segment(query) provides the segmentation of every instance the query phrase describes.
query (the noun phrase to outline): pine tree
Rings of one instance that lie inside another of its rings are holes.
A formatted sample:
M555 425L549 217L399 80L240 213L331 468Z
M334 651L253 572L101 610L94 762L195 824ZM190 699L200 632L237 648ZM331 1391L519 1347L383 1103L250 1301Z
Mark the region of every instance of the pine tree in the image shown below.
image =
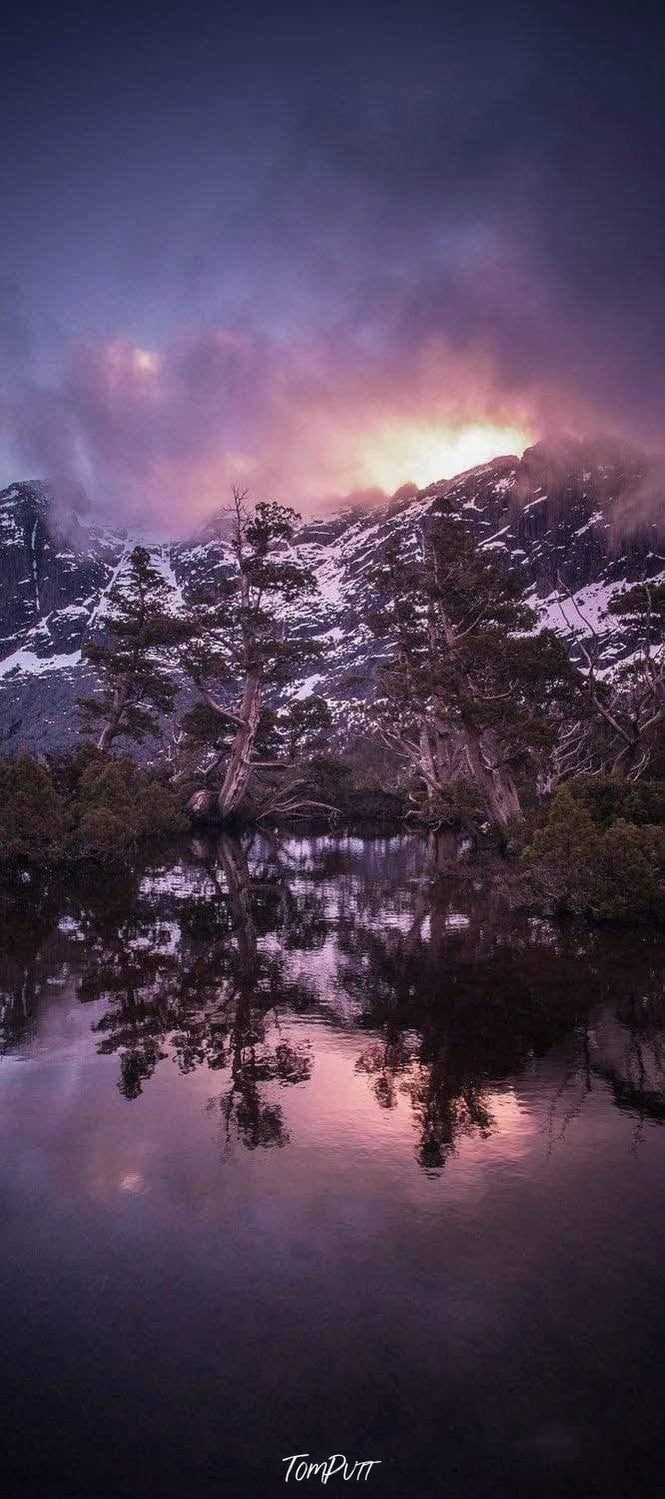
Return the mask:
M65 802L53 780L49 765L43 760L25 754L0 761L0 869L29 865L46 866L57 863L64 856L67 836L67 815Z
M563 706L575 693L575 673L561 644L552 632L535 633L536 615L520 598L519 583L475 539L463 515L443 503L423 521L416 555L403 554L397 543L387 549L377 580L382 600L369 621L377 633L393 633L395 645L382 673L384 696L382 706L385 738L406 757L424 789L430 812L440 809L455 782L472 781L491 823L502 827L523 817L520 778L529 772L535 780L555 740Z
M230 818L243 804L256 769L261 765L260 735L266 692L286 687L317 650L288 620L284 607L313 592L316 586L312 571L301 563L291 545L298 517L292 509L268 501L249 509L246 491L233 490L229 572L222 583L189 596L193 634L183 653L183 662L200 697L183 722L187 732L214 747L205 767L207 775L220 766L222 778L217 802L222 818Z
M665 584L645 581L622 591L610 601L608 613L620 621L630 654L614 675L610 705L618 732L617 754L612 768L637 780L651 765L657 753L662 750L665 730Z
M106 624L107 641L89 643L84 653L100 679L100 694L78 700L82 713L82 732L89 734L98 729L97 748L103 751L109 750L115 739L121 735L140 743L149 735L159 734L159 716L173 710L176 687L173 670L166 656L167 649L181 641L188 627L172 613L172 591L161 573L152 563L148 549L137 545L131 553L127 571L109 590Z
M321 696L313 693L303 698L296 698L290 704L284 716L284 727L286 734L289 760L293 762L304 753L309 756L325 749L329 743L333 725L333 718L329 703Z
M612 641L619 663L611 673L604 669L604 644L607 640L580 607L570 590L562 590L561 607L584 664L586 711L594 730L594 754L587 768L620 775L634 781L658 768L665 755L665 583L652 580L643 580L616 593L609 603L606 619L613 624Z

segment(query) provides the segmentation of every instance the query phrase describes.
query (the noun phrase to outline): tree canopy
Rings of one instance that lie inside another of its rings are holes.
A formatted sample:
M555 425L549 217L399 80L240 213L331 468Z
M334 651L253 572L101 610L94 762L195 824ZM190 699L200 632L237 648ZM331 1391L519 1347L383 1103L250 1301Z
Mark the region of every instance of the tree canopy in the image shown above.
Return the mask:
M187 626L171 611L172 593L163 575L152 562L150 552L142 546L135 546L130 555L127 569L109 590L103 619L105 639L91 641L85 648L85 657L94 667L100 682L99 693L80 700L83 733L99 730L97 744L99 749L107 751L120 735L141 744L148 735L159 736L160 716L173 710L176 691L174 665L165 655L166 648L175 646L187 631Z
M558 727L578 688L576 673L559 639L550 631L538 632L535 614L523 601L518 581L475 539L461 512L443 504L422 523L417 549L406 554L394 543L387 547L376 581L383 599L370 618L377 633L393 633L395 644L382 673L384 696L379 706L387 738L411 764L431 810L444 807L455 784L470 782L490 822L503 826L524 815L518 777L541 774L556 742Z

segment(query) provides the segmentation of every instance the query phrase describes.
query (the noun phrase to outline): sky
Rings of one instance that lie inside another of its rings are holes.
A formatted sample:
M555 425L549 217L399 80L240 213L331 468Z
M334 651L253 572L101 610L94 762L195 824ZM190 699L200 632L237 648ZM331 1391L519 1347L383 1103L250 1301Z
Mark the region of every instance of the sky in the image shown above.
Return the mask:
M103 513L177 531L225 503L231 482L311 513L357 495L391 493L405 481L425 484L558 431L618 433L654 449L662 447L664 377L665 113L662 60L665 25L656 6L481 3L275 3L152 3L39 4L28 1L5 19L0 127L0 484L35 476L84 493Z

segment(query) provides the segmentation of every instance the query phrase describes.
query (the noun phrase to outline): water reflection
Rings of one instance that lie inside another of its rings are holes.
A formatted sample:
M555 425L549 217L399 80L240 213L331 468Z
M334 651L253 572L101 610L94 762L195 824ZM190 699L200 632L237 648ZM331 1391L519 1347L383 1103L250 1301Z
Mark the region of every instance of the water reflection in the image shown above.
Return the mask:
M282 1090L306 1086L316 1065L317 1025L354 1036L357 1044L343 1062L349 1074L363 1080L378 1112L409 1111L419 1166L438 1174L463 1139L489 1140L497 1125L497 1097L546 1058L553 1073L548 1129L555 1143L598 1086L638 1123L665 1121L662 944L636 934L600 932L579 923L560 927L511 915L502 897L500 871L479 869L455 839L233 838L225 835L214 842L194 841L170 867L139 867L80 888L35 890L3 913L0 935L0 1051L19 1055L39 1037L40 1016L67 987L93 1011L89 1026L99 1054L118 1058L118 1089L130 1103L139 1099L158 1068L174 1064L183 1075L205 1068L211 1085L207 1109L216 1118L223 1147L283 1147L289 1140Z
M188 845L167 862L61 888L31 889L2 914L0 938L0 1064L2 1335L7 1390L3 1474L7 1494L122 1494L271 1496L282 1490L284 1455L300 1451L381 1459L377 1491L395 1496L629 1495L661 1491L663 1382L662 1165L665 1114L662 941L517 919L504 909L499 871L479 868L452 841L257 838Z

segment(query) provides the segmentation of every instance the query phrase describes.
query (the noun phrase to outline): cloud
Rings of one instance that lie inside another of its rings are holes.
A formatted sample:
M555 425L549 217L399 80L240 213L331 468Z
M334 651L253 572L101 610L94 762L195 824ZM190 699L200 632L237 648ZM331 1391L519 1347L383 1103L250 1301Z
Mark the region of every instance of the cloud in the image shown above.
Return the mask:
M161 16L158 28L123 0L113 36L92 11L87 28L67 31L58 12L26 46L19 15L4 92L3 233L0 249L0 409L8 479L29 471L84 486L100 510L166 527L184 526L222 502L234 478L308 509L335 503L338 497L446 475L492 441L512 446L562 428L577 433L604 429L656 447L661 441L665 331L661 289L665 226L661 171L665 134L659 47L627 6L606 8L600 45L596 16L567 0L546 7L446 4L385 2L379 27L367 7L245 6L200 32L188 16Z
M513 367L491 330L489 313L484 340L444 338L438 331L401 329L381 342L354 337L350 326L307 340L269 338L255 330L209 326L185 327L160 348L145 348L124 337L75 344L60 378L48 385L29 377L18 383L4 410L4 426L19 464L50 479L60 493L84 489L97 509L118 519L169 531L186 529L225 502L234 481L248 486L257 497L273 496L311 513L360 495L379 497L410 481L426 484L561 429L579 433L598 424L601 413L571 384ZM494 293L491 284L484 292L487 308Z
M321 510L342 497L362 491L390 492L411 479L423 484L492 456L496 448L514 450L535 436L556 407L563 416L566 403L545 384L523 383L480 345L458 346L435 332L416 341L369 346L346 328L309 340L271 339L255 331L201 326L183 329L160 348L147 349L124 337L75 344L60 378L48 384L28 378L18 382L4 408L4 429L20 465L61 485L83 487L97 508L121 518L179 530L225 502L232 482L246 483L257 496L273 495L308 510Z

